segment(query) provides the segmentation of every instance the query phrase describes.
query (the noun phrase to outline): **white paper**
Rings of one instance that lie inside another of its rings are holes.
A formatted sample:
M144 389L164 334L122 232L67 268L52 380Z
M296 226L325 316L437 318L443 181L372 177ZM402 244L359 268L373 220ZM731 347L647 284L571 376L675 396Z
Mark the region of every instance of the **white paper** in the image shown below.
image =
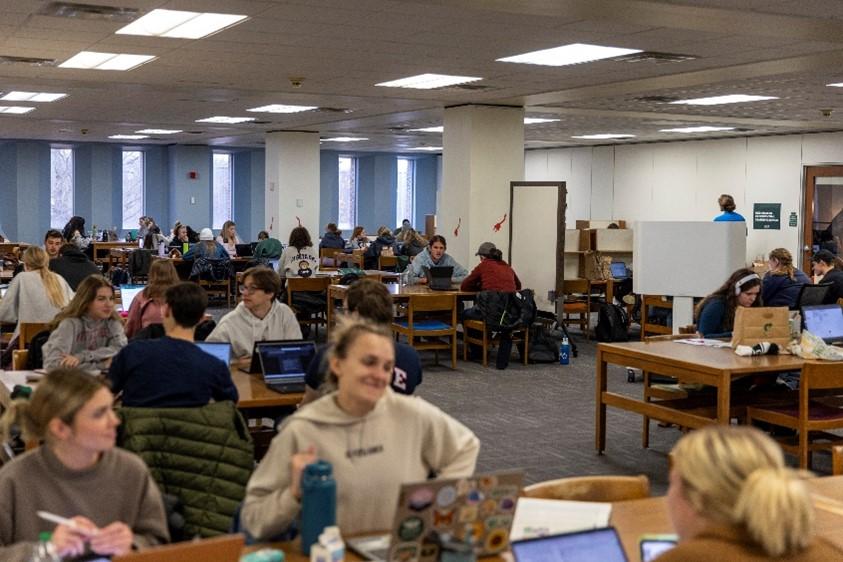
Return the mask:
M701 346L713 347L720 348L730 347L730 342L716 339L698 338L690 338L686 339L671 340L677 343L681 343L690 345Z
M27 381L31 381L34 379L40 379L42 375L37 374L33 371L25 370L19 371L0 371L0 379L9 391L10 392L13 390L15 385L28 385Z
M590 529L608 527L611 513L611 503L552 500L529 498L519 498L517 504L511 531L511 540L517 540Z

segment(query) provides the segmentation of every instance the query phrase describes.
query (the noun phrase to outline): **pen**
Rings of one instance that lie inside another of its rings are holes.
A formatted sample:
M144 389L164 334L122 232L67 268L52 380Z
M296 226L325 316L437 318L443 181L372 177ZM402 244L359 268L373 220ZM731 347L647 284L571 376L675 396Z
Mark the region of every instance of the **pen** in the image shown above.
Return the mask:
M82 534L91 535L96 533L82 528L77 523L70 519L45 511L37 511L36 513L38 517L51 522L64 525Z

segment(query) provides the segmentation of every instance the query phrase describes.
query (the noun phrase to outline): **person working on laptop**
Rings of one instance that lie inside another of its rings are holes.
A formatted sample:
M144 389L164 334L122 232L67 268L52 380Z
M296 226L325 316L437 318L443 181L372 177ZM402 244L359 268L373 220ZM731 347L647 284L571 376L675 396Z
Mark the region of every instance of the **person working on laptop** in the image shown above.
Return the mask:
M812 283L807 275L795 267L791 253L786 248L777 248L770 252L768 263L769 270L762 280L762 298L765 305L769 307L781 306L794 307L796 303L802 285Z
M237 258L236 245L241 244L244 242L238 237L236 230L236 225L233 221L229 220L224 222L222 229L220 230L220 234L216 237L216 241L225 248L230 258Z
M171 260L157 260L151 264L148 276L148 285L133 299L129 308L125 329L127 337L131 339L138 332L149 325L162 323L165 291L179 281L178 274Z
M452 283L460 283L468 276L468 271L448 254L446 252L447 243L444 237L440 235L435 235L431 237L428 247L419 253L410 264L410 283L427 284L427 277L424 268L443 267L453 267L452 279Z
M803 475L785 465L781 449L772 439L755 428L713 425L692 432L683 437L673 449L673 466L670 472L670 484L666 500L668 513L679 538L678 545L657 558L657 562L690 562L716 560L786 560L796 562L843 560L843 553L828 541L814 536L813 515L814 508L810 490L803 480Z
M816 277L816 283L829 283L832 285L830 289L825 302L830 304L836 303L838 299L843 299L843 259L833 254L827 250L820 250L813 255L812 260L812 266L813 272Z
M246 530L259 540L273 537L285 531L295 519L301 507L301 478L303 467L319 458L331 463L337 486L337 521L344 535L391 528L401 483L426 480L432 472L441 477L469 476L473 473L479 449L479 440L467 427L420 398L398 395L388 388L394 372L395 350L390 329L352 316L341 319L331 334L332 345L329 357L331 379L338 389L303 408L285 420L266 455L250 479L240 519Z
M211 400L220 401L230 400L236 403L239 397L231 377L229 366L194 345L194 329L203 318L207 305L207 296L203 288L194 283L182 282L167 288L163 296L161 311L165 334L164 338L133 341L116 355L108 371L114 392L122 392L123 405L133 407L186 407L203 406Z
M280 279L277 273L267 267L259 266L245 270L240 290L242 299L235 309L224 316L205 341L212 342L228 342L232 344L232 354L238 360L237 365L248 367L255 342L266 340L293 340L302 338L301 330L294 313L287 305L278 301L276 297L280 291Z
M720 288L703 299L696 307L694 316L697 326L697 332L701 337L710 338L726 338L731 337L734 324L735 312L738 307L762 307L761 290L761 278L752 270L745 267L734 272Z
M119 421L112 407L114 396L101 381L78 369L61 369L52 372L40 381L31 399L14 402L0 422L0 433L5 443L12 425L20 425L26 440L43 441L42 445L14 459L0 469L0 505L4 506L0 520L0 558L5 562L25 562L31 560L75 559L84 553L105 556L126 554L132 550L169 541L165 511L160 493L143 461L133 454L114 446ZM34 552L42 532L52 533L46 545L56 558L34 558ZM51 523L38 517L38 510L72 519L73 525Z
M393 319L393 303L391 295L384 284L371 278L363 278L352 284L346 295L346 308L349 313L354 313L365 319L389 328ZM418 353L412 346L399 342L395 342L395 364L390 385L393 391L402 394L413 394L415 389L422 381L422 367ZM328 364L329 348L321 347L307 368L305 393L301 405L314 401L323 394L335 389L329 384L324 384L331 370Z

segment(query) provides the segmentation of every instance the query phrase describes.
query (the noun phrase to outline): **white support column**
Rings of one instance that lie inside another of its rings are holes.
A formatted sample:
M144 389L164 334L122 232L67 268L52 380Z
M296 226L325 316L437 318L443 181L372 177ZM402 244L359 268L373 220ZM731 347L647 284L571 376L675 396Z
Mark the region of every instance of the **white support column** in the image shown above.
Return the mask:
M265 217L266 225L273 225L272 236L286 242L291 230L298 225L297 217L301 220L301 224L307 228L315 242L321 231L319 220L320 198L320 155L319 134L315 132L285 132L270 132L266 135L265 156Z
M524 142L523 107L462 106L446 109L444 116L443 151L443 179L437 214L437 233L444 235L448 243L448 253L470 270L479 261L474 255L481 242L492 241L507 256L509 239L510 182L524 180ZM492 227L503 220L506 213L506 220L496 233ZM459 224L459 235L454 237L454 231Z

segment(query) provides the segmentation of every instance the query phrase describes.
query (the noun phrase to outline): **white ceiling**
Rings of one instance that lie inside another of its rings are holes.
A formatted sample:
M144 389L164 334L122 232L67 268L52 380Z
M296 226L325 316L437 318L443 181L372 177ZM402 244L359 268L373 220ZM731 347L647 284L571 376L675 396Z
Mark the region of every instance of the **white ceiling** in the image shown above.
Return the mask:
M572 135L613 132L638 135L629 142L843 130L843 89L825 87L826 83L843 81L843 0L127 0L83 0L87 3L139 9L142 13L158 8L245 14L251 19L200 41L114 35L125 23L38 15L49 2L36 0L0 0L0 55L52 58L59 64L81 50L151 54L160 58L129 72L82 70L0 63L0 90L67 92L68 97L22 116L0 114L0 139L47 139L53 141L105 141L111 134L130 134L141 128L166 128L190 131L135 144L184 143L239 147L260 146L267 130L317 130L324 136L364 135L371 140L354 144L326 143L325 148L401 151L420 146L441 146L440 134L412 133L405 129L441 124L444 107L468 103L522 105L530 115L560 118L558 123L525 126L526 147L575 146L608 142L571 139ZM577 42L696 56L695 60L671 63L605 61L566 67L550 67L494 62L497 58ZM375 87L376 83L427 72L482 76L481 89L410 90ZM680 106L654 101L653 97L688 98L726 93L774 95L780 100L707 107ZM272 103L297 104L351 110L347 113L327 110L288 115L247 113L244 109ZM662 133L658 129L701 124L738 127L738 132L689 135ZM212 115L256 116L261 123L234 125L194 123ZM303 79L300 87L291 86L290 77ZM835 110L826 118L820 110Z

